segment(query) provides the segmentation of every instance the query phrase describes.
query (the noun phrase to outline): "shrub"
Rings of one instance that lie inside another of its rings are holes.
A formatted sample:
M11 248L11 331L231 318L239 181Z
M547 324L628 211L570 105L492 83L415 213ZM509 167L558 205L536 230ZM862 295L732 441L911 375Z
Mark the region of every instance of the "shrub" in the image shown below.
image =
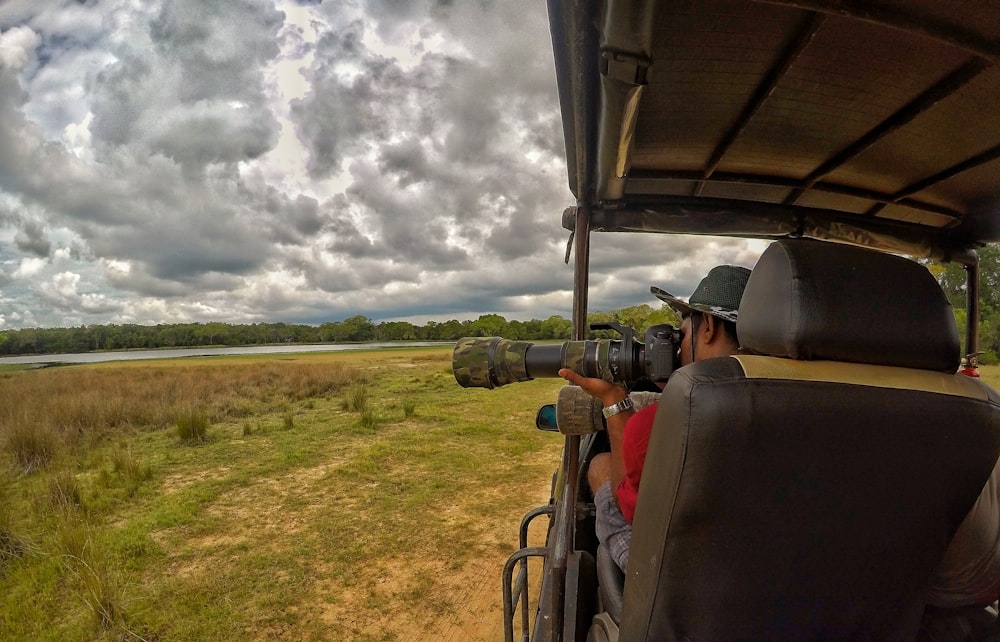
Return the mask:
M177 428L180 439L186 442L207 442L208 417L205 409L197 409L191 408L180 411L175 418L175 424Z

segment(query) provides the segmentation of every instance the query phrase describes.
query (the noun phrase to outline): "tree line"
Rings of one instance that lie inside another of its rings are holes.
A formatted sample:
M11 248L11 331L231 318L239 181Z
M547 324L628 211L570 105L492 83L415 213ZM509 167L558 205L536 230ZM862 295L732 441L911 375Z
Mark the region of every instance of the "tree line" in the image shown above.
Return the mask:
M529 321L507 320L502 315L486 314L475 320L451 320L417 325L404 321L375 322L362 314L317 325L282 323L231 324L221 322L153 325L128 324L90 325L77 327L16 329L0 331L0 356L122 350L220 346L273 345L277 344L352 343L401 341L452 341L469 336L499 336L520 340L566 340L571 338L572 322L558 315L543 320L533 319ZM678 321L672 311L664 305L657 309L644 304L610 312L595 312L588 315L588 323L617 322L640 331L650 325ZM590 336L613 336L609 332L603 331Z
M571 338L572 322L558 315L542 320L510 321L497 314L485 314L474 320L431 321L422 326L403 321L375 322L362 314L317 325L282 323L228 324L219 322L157 325L122 324L94 325L69 328L37 328L0 331L0 356L162 348L320 343L351 343L401 341L453 341L465 336L499 336L519 340L566 340ZM984 351L981 361L988 364L1000 361L1000 245L990 244L980 248L980 350ZM644 304L607 312L594 312L588 315L588 323L617 322L640 331L651 325L662 323L679 324L679 320L666 304L656 308ZM953 263L927 262L928 268L935 275L953 306L960 335L964 340L966 276L963 267ZM591 331L588 338L615 336L606 331L598 333Z

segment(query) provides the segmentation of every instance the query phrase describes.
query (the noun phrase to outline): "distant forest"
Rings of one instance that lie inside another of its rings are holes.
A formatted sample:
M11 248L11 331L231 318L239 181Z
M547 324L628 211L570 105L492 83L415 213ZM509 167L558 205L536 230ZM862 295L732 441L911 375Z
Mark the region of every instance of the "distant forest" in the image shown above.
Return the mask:
M544 320L510 321L499 315L487 314L475 320L432 322L420 326L404 321L375 322L362 315L315 325L280 323L263 323L240 325L215 322L148 326L135 324L85 326L70 328L0 330L0 356L162 348L323 343L353 343L399 341L453 341L465 336L498 336L521 340L565 340L571 337L571 321L560 316L552 316ZM980 358L983 363L997 363L1000 359L1000 244L989 244L979 249L980 269L980 349L986 353ZM640 332L650 325L665 323L679 324L679 319L665 304L656 308L643 304L609 312L595 312L588 315L588 324L615 321ZM960 335L964 340L966 280L964 269L956 264L924 261L937 279L953 306ZM591 332L589 338L614 336L606 330L599 333Z
M466 336L495 336L523 340L565 340L571 338L572 322L560 316L552 316L545 320L509 321L499 315L487 314L475 320L435 322L420 326L404 321L375 322L362 315L316 325L282 323L230 324L216 322L204 323L153 325L126 324L94 325L69 328L37 328L0 331L0 356L142 349L290 344L349 343L400 341L453 341ZM611 312L596 312L587 316L590 323L615 321L641 331L647 326L659 323L678 323L676 316L665 306L655 309L648 305L638 305ZM606 331L592 336L609 336Z

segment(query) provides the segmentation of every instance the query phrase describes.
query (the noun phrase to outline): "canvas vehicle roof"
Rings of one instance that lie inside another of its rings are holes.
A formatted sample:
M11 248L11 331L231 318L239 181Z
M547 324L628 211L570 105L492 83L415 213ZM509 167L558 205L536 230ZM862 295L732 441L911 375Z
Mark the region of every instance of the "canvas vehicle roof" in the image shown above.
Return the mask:
M674 232L769 238L795 234L852 243L924 257L955 258L981 242L1000 239L1000 2L955 2L927 0L840 0L672 0L548 0L571 190L589 214L592 230Z

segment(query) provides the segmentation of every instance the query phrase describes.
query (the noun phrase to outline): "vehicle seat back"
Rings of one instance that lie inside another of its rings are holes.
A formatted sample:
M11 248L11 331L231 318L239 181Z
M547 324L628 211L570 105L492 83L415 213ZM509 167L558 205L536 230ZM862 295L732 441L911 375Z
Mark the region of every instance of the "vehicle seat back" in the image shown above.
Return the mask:
M623 606L621 640L911 640L920 622L926 586L953 533L983 487L1000 450L1000 409L996 392L974 380L954 374L959 362L959 342L950 306L928 270L907 259L856 248L802 240L772 243L756 265L742 300L737 328L747 354L702 361L677 370L664 389L651 436L637 504Z

